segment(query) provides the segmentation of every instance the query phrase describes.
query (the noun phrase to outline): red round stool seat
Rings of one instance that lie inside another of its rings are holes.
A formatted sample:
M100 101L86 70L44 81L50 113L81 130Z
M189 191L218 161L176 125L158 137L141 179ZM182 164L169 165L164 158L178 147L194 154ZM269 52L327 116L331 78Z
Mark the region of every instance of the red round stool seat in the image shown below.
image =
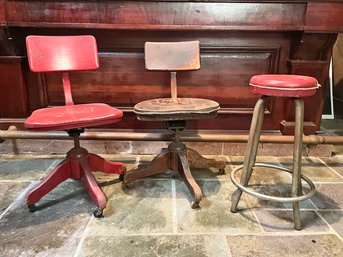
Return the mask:
M295 75L264 74L262 75L257 75L252 77L249 84L250 84L252 92L255 94L259 94L268 96L285 97L305 97L315 95L317 89L321 86L315 78L307 76Z

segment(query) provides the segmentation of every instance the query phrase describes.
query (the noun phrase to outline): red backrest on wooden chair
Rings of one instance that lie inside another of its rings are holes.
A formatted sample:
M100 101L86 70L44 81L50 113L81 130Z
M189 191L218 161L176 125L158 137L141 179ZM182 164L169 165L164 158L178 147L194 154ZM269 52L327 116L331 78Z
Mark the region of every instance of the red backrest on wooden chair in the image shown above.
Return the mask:
M26 39L27 53L30 69L34 72L70 71L83 70L91 70L99 68L99 63L96 40L93 36L87 35L83 35L81 36L28 36Z

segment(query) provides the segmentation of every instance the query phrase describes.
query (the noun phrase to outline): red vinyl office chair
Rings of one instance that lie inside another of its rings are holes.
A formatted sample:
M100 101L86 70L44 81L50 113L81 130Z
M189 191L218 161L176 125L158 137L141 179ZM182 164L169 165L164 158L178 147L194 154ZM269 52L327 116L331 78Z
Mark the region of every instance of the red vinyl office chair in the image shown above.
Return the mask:
M102 103L80 104L74 104L72 97L68 70L69 71L93 70L98 68L99 64L96 41L93 36L86 35L84 36L28 36L26 39L27 53L30 69L34 72L61 72L65 101L66 106L60 106L35 110L30 117L26 119L25 126L27 130L36 131L49 131L60 130L67 131L74 141L74 147L67 154L65 159L46 176L43 180L27 193L27 204L31 212L37 210L35 203L66 179L70 178L75 179L81 179L95 205L97 206L93 214L97 217L102 217L103 210L106 206L106 197L98 185L91 171L100 171L107 173L123 174L126 169L124 163L114 162L110 162L97 155L90 153L84 148L80 147L79 136L84 131L83 128L90 127L118 122L123 115L122 111Z

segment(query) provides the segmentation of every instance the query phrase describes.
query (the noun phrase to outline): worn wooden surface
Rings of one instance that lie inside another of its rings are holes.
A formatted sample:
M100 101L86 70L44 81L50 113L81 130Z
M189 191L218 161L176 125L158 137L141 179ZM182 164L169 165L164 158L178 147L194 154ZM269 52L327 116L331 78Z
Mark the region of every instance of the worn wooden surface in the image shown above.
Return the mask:
M343 1L310 0L306 1L282 0L277 3L269 1L157 1L7 1L0 0L0 85L1 89L0 102L0 127L4 128L13 123L20 124L33 110L43 107L63 104L63 94L59 74L34 74L28 71L25 47L25 37L31 34L54 35L91 34L96 37L100 54L100 69L92 72L76 72L70 75L74 99L76 103L104 102L123 109L126 115L123 121L112 126L112 128L132 128L137 129L160 128L160 123L138 121L132 111L133 105L144 100L169 96L169 74L162 72L149 72L144 69L144 42L149 41L176 41L199 40L201 45L201 67L200 71L182 72L178 74L178 92L180 97L200 97L212 99L220 103L222 108L216 119L190 122L190 128L225 130L247 130L250 124L253 107L258 97L251 94L248 83L251 76L262 73L291 73L315 76L323 86L315 96L305 100L305 129L307 133L314 133L320 126L324 95L328 77L329 61L337 33L343 31ZM293 128L294 112L291 103L283 99L277 99L268 106L264 129L282 131L290 134Z

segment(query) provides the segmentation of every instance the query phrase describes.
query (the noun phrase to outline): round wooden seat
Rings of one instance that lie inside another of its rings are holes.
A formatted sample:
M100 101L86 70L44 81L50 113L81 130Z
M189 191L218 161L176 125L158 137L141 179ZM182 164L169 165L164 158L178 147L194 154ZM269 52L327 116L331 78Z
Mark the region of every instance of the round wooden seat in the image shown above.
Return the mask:
M250 85L253 93L258 94L270 96L283 97L305 97L315 95L317 90L320 86L315 78L307 76L295 75L289 75L267 74L257 75L252 77L250 81Z
M211 117L215 116L219 108L219 104L212 100L196 98L158 98L160 99L155 99L143 101L139 103L134 106L134 112L138 115L137 117L141 120L187 120L203 118Z

